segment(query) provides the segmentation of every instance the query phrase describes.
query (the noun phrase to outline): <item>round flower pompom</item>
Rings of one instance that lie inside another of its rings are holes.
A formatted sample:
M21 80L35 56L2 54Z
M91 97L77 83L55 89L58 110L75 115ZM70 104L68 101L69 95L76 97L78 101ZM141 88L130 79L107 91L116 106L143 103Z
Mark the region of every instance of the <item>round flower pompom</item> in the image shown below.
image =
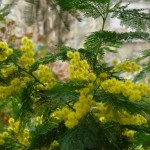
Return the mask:
M67 53L67 57L70 58L74 57L73 56L73 52L69 51Z

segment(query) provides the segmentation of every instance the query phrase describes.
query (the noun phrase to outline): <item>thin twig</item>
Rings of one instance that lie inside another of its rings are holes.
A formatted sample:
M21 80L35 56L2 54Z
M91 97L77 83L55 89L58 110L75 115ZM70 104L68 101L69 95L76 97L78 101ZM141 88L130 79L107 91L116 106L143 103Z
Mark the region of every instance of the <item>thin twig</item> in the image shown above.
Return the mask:
M13 63L20 69L26 73L34 78L35 80L36 81L42 85L45 86L42 82L37 79L32 73L30 73L20 66L12 60Z
M75 112L75 110L70 104L66 102L65 104Z

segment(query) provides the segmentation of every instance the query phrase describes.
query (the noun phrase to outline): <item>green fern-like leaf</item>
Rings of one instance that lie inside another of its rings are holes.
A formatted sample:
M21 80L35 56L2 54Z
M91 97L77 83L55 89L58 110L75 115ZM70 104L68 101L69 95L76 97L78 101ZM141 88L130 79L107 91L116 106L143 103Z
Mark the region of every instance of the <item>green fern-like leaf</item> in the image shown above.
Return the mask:
M88 116L83 119L78 126L71 130L67 132L66 133L62 139L61 141L61 145L60 146L62 150L76 150L74 149L83 150L87 149L90 150L95 150L104 149L102 148L109 150L113 150L118 149L116 145L114 143L110 143L110 142L106 134L107 134L107 131L105 131L101 128L99 123L95 121L95 119L91 117Z
M126 26L127 27L131 27L129 28L135 29L139 31L149 31L150 23L150 15L148 13L144 13L144 10L146 9L127 9L128 5L122 6L118 5L114 7L111 11L113 13L112 18L115 18L116 17L121 20L121 24Z

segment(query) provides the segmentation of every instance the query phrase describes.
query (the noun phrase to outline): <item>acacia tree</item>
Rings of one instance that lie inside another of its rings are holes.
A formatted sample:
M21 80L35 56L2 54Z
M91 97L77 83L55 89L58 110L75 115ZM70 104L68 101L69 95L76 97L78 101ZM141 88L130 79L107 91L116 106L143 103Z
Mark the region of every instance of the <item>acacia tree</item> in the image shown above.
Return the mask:
M150 97L150 86L141 81L145 78L143 72L149 72L149 64L143 67L131 60L126 60L112 66L108 65L104 59L105 52L115 52L109 47L121 46L123 43L138 39L150 41L149 29L150 25L149 14L144 13L142 9L128 9L128 5L123 6L121 1L113 3L109 0L78 0L80 1L72 0L60 0L56 2L63 9L68 11L75 10L81 11L88 17L102 17L103 23L101 29L88 35L85 40L84 47L77 50L63 45L58 47L59 51L55 54L49 54L40 59L35 57L33 42L26 37L21 40L22 44L19 50L11 48L4 42L0 42L0 64L1 70L0 79L0 88L1 110L5 104L12 107L12 118L9 119L9 125L1 128L0 139L1 149L26 149L30 150L37 149L41 149L82 150L97 150L101 149L110 150L119 150L134 149L140 150L147 149L150 145L149 143L150 139L149 119L150 111L149 103ZM47 65L47 64L56 60L69 61L68 73L70 77L65 81L59 81ZM132 28L135 32L119 33L104 30L107 17L111 12L112 16L120 19L122 24ZM132 73L139 72L134 80L127 80L120 75L125 72ZM138 60L142 60L150 56L149 50L145 50Z

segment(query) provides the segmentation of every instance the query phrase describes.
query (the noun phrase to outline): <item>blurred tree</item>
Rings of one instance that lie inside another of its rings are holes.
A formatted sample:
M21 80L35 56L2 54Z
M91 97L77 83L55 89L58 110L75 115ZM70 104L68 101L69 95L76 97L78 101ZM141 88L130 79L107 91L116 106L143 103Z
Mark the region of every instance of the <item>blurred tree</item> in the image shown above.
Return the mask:
M70 23L76 19L80 20L79 14L75 11L68 11L63 9L58 5L57 1L51 0L24 0L26 3L25 8L23 13L24 15L25 23L30 26L34 24L37 30L38 39L41 40L42 40L47 43L49 43L50 35L53 34L55 35L56 39L54 39L55 43L53 44L60 44L64 42L65 42L64 35L65 34L69 31L69 27ZM13 2L14 4L18 4L19 0L14 0Z

